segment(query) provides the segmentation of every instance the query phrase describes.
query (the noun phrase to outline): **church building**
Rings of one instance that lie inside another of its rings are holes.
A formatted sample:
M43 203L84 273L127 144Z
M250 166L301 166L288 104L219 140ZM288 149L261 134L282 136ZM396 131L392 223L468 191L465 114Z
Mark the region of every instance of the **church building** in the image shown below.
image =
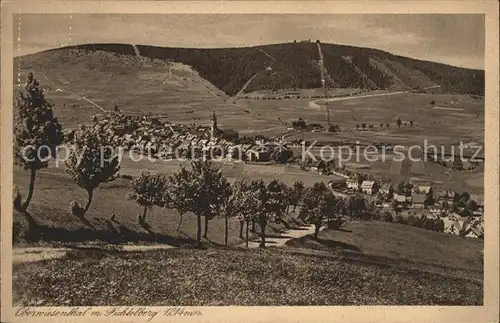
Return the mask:
M211 124L211 139L217 138L221 138L233 142L237 140L239 135L238 132L231 128L229 128L219 127L217 121L217 117L214 110L212 117Z

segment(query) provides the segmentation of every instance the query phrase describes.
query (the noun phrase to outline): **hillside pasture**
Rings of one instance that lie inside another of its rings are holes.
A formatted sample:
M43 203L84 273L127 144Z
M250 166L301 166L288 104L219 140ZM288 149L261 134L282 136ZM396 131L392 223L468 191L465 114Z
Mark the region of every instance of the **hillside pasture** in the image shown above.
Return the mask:
M13 269L13 301L16 306L130 306L218 306L237 305L241 306L318 305L483 305L483 285L480 279L453 275L437 268L422 268L418 265L403 266L386 263L371 263L341 259L335 255L323 253L306 253L295 250L274 248L265 250L220 250L215 251L178 249L133 253L86 251L74 251L67 258L30 264L17 265Z
M316 240L309 236L288 241L286 245L296 248L307 248L321 250L337 251L359 253L361 258L371 256L412 262L418 264L432 266L441 266L469 271L476 274L478 278L482 276L483 268L483 252L484 244L483 240L471 239L449 235L401 224L376 221L350 221L339 230L324 230L319 233L319 239Z

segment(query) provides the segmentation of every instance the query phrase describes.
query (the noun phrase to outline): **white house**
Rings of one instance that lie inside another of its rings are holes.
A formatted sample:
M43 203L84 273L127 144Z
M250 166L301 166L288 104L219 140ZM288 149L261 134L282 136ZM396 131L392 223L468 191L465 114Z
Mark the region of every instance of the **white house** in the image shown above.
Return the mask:
M394 194L393 199L400 203L404 203L407 202L407 197L405 195L399 194Z
M375 181L370 181L366 180L361 183L361 189L363 193L371 195L372 194L376 193L377 189L377 185Z
M428 194L431 190L432 188L430 184L426 184L428 185L415 185L414 189L416 189L418 188L419 193L424 194Z
M346 184L349 189L359 190L359 184L357 178L353 178L351 177L347 179Z

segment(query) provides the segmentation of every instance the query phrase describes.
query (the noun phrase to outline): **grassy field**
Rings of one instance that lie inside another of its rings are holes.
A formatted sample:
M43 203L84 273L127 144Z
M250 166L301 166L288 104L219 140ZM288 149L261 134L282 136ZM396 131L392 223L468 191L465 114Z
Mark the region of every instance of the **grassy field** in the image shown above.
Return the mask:
M317 240L310 236L288 241L286 245L296 248L306 248L336 252L340 250L346 252L360 253L364 256L371 256L390 259L394 261L404 260L423 265L442 266L482 273L483 269L483 257L482 253L484 245L482 240L469 239L440 233L401 224L375 221L351 221L338 230L325 230L321 231Z
M309 254L288 249L250 250L205 250L171 249L173 250L135 253L76 251L61 259L13 266L13 299L15 305L32 306L84 306L115 305L170 306L177 305L190 306L235 305L460 305L482 305L483 286L480 279L451 276L435 270L363 262L345 259L326 253Z

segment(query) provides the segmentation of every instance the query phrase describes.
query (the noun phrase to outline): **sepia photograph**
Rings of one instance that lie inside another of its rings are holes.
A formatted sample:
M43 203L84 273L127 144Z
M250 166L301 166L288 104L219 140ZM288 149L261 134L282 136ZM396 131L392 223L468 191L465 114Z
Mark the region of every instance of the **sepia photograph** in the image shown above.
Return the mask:
M2 131L12 136L11 162L12 182L6 183L2 163L2 195L9 194L9 219L11 234L12 302L16 317L94 315L90 307L114 306L101 316L152 319L156 314L147 307L170 307L161 316L199 316L205 306L485 306L485 218L498 222L498 196L486 199L485 180L499 174L486 172L486 156L491 146L498 169L498 139L484 134L488 121L486 105L492 100L486 93L486 15L477 13L154 13L12 12L11 56L6 63L12 65L11 125L2 122ZM67 307L66 312L36 314L41 307ZM498 117L498 99L492 108Z

